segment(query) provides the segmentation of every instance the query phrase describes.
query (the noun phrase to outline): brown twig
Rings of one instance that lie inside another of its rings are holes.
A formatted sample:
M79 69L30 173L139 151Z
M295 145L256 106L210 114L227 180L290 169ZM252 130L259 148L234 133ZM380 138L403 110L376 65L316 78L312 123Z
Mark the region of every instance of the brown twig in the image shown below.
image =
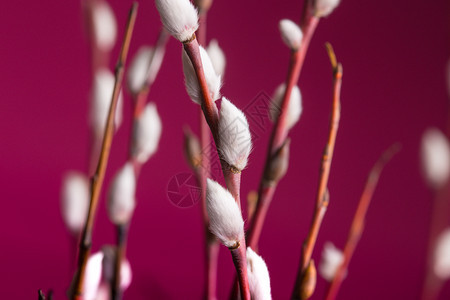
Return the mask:
M115 254L115 259L113 277L111 284L111 300L117 300L122 299L122 292L120 288L121 272L122 261L126 256L127 237L128 233L128 224L122 225L116 225L117 233L117 246Z
M239 243L237 248L233 249L229 249L232 256L233 262L237 271L240 293L242 300L251 300L250 290L248 281L247 276L247 269L246 250L245 239Z
M373 167L369 174L362 194L357 207L343 252L344 258L342 263L337 270L335 275L327 291L325 298L327 300L331 300L335 299L347 271L348 266L364 229L366 215L379 179L381 173L385 166L400 149L400 144L394 144L386 150Z
M342 79L342 67L340 63L337 63L334 52L330 44L328 42L326 46L333 70L333 77L334 81L333 86L333 102L329 128L328 140L322 158L319 178L319 182L316 199L316 204L314 210L312 224L311 224L307 238L302 249L301 260L293 293L292 294L292 299L300 299L300 293L302 280L305 271L311 259L312 254L317 238L320 227L328 205L327 186L338 128L340 117L340 95Z
M257 248L258 243L266 215L277 186L277 182L267 182L266 177L267 171L275 154L285 142L288 133L287 124L287 118L289 103L293 87L297 84L299 77L309 45L320 18L309 16L303 18L307 21L301 22L306 24L303 29L304 33L301 45L298 49L291 52L289 68L286 80L286 88L281 103L280 114L274 125L271 136L268 148L264 170L258 189L258 200L254 216L249 229L247 241L249 246L253 249ZM305 5L305 10L307 9Z
M87 261L91 250L92 240L92 232L101 189L105 174L111 146L114 128L114 117L124 74L124 67L128 53L137 12L138 5L135 1L130 10L123 42L119 57L115 71L115 81L112 99L109 111L100 155L96 171L91 180L91 196L86 224L81 237L79 246L78 269L75 275L73 289L71 293L71 299L82 299L83 287Z

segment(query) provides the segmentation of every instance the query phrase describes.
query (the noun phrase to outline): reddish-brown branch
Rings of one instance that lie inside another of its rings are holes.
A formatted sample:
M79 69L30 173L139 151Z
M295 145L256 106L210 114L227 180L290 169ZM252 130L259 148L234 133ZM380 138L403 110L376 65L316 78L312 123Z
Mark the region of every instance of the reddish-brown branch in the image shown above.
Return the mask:
M302 249L301 261L292 297L292 299L300 299L299 292L301 289L302 280L305 271L310 261L324 215L328 204L327 187L336 138L337 134L340 117L340 95L342 79L342 66L337 62L333 51L331 45L327 44L327 49L333 69L333 77L334 81L333 86L333 99L332 110L330 119L328 139L322 158L319 179L319 183L316 198L316 204L314 209L312 222L309 231L307 238Z
M116 225L117 233L117 246L115 256L114 270L113 277L111 284L111 300L118 300L122 298L122 292L120 288L121 272L122 261L126 256L126 250L128 230L128 224L123 225Z
M301 45L299 49L291 52L289 68L286 80L286 87L281 104L280 114L274 126L268 147L264 171L264 175L269 167L272 157L285 142L288 132L287 126L286 126L289 103L293 87L297 84L307 51L311 40L320 19L311 16L304 29L304 34ZM248 234L248 245L253 249L257 249L257 246L267 212L276 189L277 182L267 183L263 174L258 190L258 200L254 216Z
M209 126L217 146L218 136L218 110L209 92L204 72L200 54L199 45L197 40L194 35L193 40L183 43L186 53L190 59L196 74L198 80L202 95L203 100L201 106L206 120Z
M379 179L379 178L384 167L399 150L400 148L399 144L395 144L386 150L376 163L370 172L368 177L356 211L353 220L347 240L343 251L344 259L337 271L328 289L325 299L330 300L335 299L347 271L348 266L358 243L363 232L366 215Z
M105 128L105 132L99 159L96 171L91 180L91 196L87 220L81 237L79 246L78 267L74 280L73 290L71 294L71 299L82 299L83 287L87 261L91 250L93 226L97 209L100 194L104 178L114 131L114 117L121 88L124 74L124 66L128 52L137 12L138 4L134 2L130 11L126 28L125 35L115 72L115 81L112 99Z
M239 247L236 249L230 249L233 260L237 273L241 297L242 300L251 300L249 284L248 283L247 267L246 250L245 240L242 240Z

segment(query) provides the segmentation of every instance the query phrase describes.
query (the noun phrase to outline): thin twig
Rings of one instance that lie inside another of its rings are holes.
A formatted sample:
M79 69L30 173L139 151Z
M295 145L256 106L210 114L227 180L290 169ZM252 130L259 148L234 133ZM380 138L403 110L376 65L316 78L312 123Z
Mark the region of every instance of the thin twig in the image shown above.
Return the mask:
M344 257L342 264L339 267L328 289L325 299L327 300L331 300L335 299L347 271L348 266L364 229L366 214L370 204L381 173L385 166L400 149L400 144L394 144L386 150L373 167L369 174L355 214L352 223L346 243L343 251Z
M305 271L310 262L321 224L328 205L327 187L336 138L340 117L340 95L342 79L342 68L341 64L336 62L335 56L331 45L327 43L326 46L333 69L333 77L334 81L333 86L333 100L332 109L329 127L329 131L327 143L322 157L317 194L316 199L316 204L314 210L312 224L311 224L307 238L302 249L301 260L294 289L292 296L292 299L300 299L300 293L302 280Z
M122 262L126 255L127 238L128 232L128 224L123 225L116 225L117 235L117 246L115 254L115 259L113 277L111 284L111 300L117 300L122 299L122 293L120 288L121 270Z
M274 155L284 143L288 134L287 123L287 119L289 103L293 87L297 84L307 51L315 30L319 22L319 18L315 17L307 17L307 21L304 29L304 33L301 45L298 50L291 52L289 68L286 80L286 88L282 100L280 110L280 114L274 125L268 147L264 170L258 189L258 199L256 208L253 219L249 228L247 241L249 246L253 249L257 249L258 243L266 215L277 186L277 182L271 182L269 185L264 175L269 167L272 159Z
M78 269L75 275L74 286L70 299L82 299L83 287L87 261L91 250L93 226L101 190L105 174L113 136L114 126L114 117L124 74L124 67L128 53L137 12L138 5L135 1L130 10L123 42L119 57L115 71L115 81L112 99L109 111L100 155L96 171L91 180L91 197L89 206L88 215L79 246Z

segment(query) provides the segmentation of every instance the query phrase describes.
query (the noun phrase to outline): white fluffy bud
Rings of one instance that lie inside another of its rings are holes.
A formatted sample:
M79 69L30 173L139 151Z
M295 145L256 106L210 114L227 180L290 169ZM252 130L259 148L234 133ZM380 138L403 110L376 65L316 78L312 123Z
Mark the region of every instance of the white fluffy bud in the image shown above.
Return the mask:
M316 16L319 17L325 17L329 15L339 4L341 0L315 0L314 3L314 11Z
M135 94L139 92L144 85L145 85L147 81L152 82L154 81L159 70L164 56L164 51L158 51L151 47L147 46L142 46L138 51L132 60L128 74L128 85L131 92ZM149 68L150 60L151 62L150 68Z
M135 206L135 199L136 179L133 166L131 163L126 163L124 167L117 173L114 179L109 193L108 206L109 217L114 224L119 225L126 224L130 219L134 210Z
M430 186L437 189L441 187L449 180L450 170L450 145L445 135L437 128L429 128L424 134L422 138L421 154L422 158L422 165L425 177Z
M249 155L252 147L251 136L248 123L244 113L228 100L224 96L222 99L218 125L220 144L219 153L221 158L227 162L232 167L240 171L246 167Z
M247 257L247 271L250 290L251 298L255 300L272 300L271 293L270 278L267 266L263 259L258 255L248 246L246 253Z
M225 70L226 62L226 58L223 51L218 44L217 40L213 39L214 40L211 40L207 48L207 53L209 56L216 74L223 76Z
M332 281L338 269L342 263L344 258L343 253L330 242L326 242L322 254L322 259L319 266L319 272L324 279L328 281Z
M103 136L111 103L115 81L114 75L107 69L100 69L95 74L93 90L91 103L90 120L91 125L97 136ZM122 119L122 111L123 101L122 92L120 92L115 115L115 126L116 130L120 126Z
M95 300L100 286L102 275L102 270L103 252L100 251L91 255L87 262L83 288L83 299L88 300Z
M202 100L202 94L198 80L195 71L191 62L189 58L184 49L182 51L183 73L184 71L186 89L188 94L193 101L198 104L201 104ZM212 63L205 49L200 46L200 54L208 90L213 100L216 100L220 98L220 89L222 84L221 80L221 76L216 74Z
M181 42L189 41L194 34L198 27L198 18L197 11L189 0L155 0L156 6L158 11L160 15L161 21L168 32L175 38Z
M93 8L93 23L94 35L97 47L104 51L109 51L113 48L116 41L117 31L117 25L113 10L106 1L95 1Z
M436 246L434 254L434 264L433 268L436 276L443 280L446 280L450 278L450 228L448 228L439 235L437 239Z
M294 86L292 90L287 111L287 115L286 126L289 131L298 121L301 115L302 111L302 102L300 90L298 86ZM281 111L281 105L282 99L284 95L285 89L285 84L281 84L276 90L273 97L271 104L270 111L270 116L271 120L275 122L279 115Z
M139 163L144 163L156 152L161 134L162 128L162 124L159 116L157 110L155 103L148 103L144 109L141 115L137 121L134 133L133 140L133 155Z
M291 49L296 50L300 47L302 38L303 36L302 32L299 26L290 20L288 19L284 19L279 22L279 28L283 42Z
M62 194L62 212L64 221L69 230L75 233L80 232L84 226L87 216L90 198L89 189L89 183L86 177L80 173L76 172L70 172L65 177L63 181Z
M209 218L210 218L210 230L226 247L230 248L235 247L237 243L241 241L244 237L244 222L239 208L232 195L218 183L210 179L207 179L206 200L206 206Z

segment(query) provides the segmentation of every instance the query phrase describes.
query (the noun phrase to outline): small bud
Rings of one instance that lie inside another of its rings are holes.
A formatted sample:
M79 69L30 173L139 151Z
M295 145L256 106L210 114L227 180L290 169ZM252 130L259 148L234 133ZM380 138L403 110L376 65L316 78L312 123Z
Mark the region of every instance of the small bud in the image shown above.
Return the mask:
M319 266L319 271L321 275L324 279L328 281L332 281L338 269L342 263L344 259L344 255L343 255L342 251L337 248L330 242L326 242L322 254L322 258L321 262Z
M225 69L226 63L226 59L223 51L219 46L217 40L213 39L214 40L211 40L206 50L208 55L210 58L213 67L216 74L220 76L223 76Z
M68 229L75 234L81 232L85 224L87 216L90 198L89 189L89 183L87 179L83 174L76 172L71 172L66 174L63 181L62 194L62 209L63 219Z
M138 51L132 60L128 74L128 85L129 89L133 94L137 94L148 82L152 83L155 79L157 74L159 71L164 55L164 51L158 51L158 50L148 46L142 46Z
M329 15L339 4L341 0L313 0L313 5L314 15L318 17L325 17Z
M288 137L283 144L271 158L268 165L267 169L265 171L264 176L265 184L269 185L278 183L281 178L283 178L287 171L289 164L289 154L290 140Z
M115 79L114 75L107 69L101 69L96 72L94 80L94 84L91 103L90 120L91 126L97 137L103 137L104 132L110 107L114 89ZM122 92L120 92L115 115L115 128L118 129L122 121L122 103L123 101Z
M307 268L306 268L304 276L302 280L300 294L300 299L309 299L313 294L315 290L317 279L317 274L314 262L314 260L310 260L310 262Z
M299 87L295 85L292 89L288 105L286 120L286 126L289 131L298 121L301 115L302 111L302 99ZM271 104L270 111L270 117L273 122L277 120L281 112L281 107L283 98L285 91L285 84L281 84L276 90L273 97Z
M250 220L253 216L256 209L257 204L258 200L258 194L254 189L247 194L247 203L248 219Z
M438 237L436 243L436 247L434 253L434 264L433 269L436 276L442 280L446 280L450 278L450 228L446 228Z
M114 224L119 225L127 224L130 220L135 207L135 199L136 179L133 166L131 163L126 163L124 167L117 173L114 179L109 193L108 204L108 210L110 219Z
M95 1L93 5L93 24L94 36L97 47L104 51L109 51L113 48L116 41L117 31L117 25L113 10L107 2L102 0L103 1Z
M143 164L155 153L158 147L162 129L162 124L155 104L151 102L147 104L139 118L136 121L135 128L133 134L133 143L132 152L137 161Z
M258 255L248 246L246 253L247 257L247 270L249 286L250 290L251 298L255 300L272 300L271 291L270 278L267 266L264 260Z
M450 170L450 145L445 135L437 128L428 128L424 134L423 133L421 150L422 162L422 166L426 180L431 187L435 189L439 189L449 180Z
M91 255L88 260L86 266L83 289L83 299L88 300L95 300L97 295L98 290L100 286L102 275L102 269L103 253L100 251Z
M218 125L220 144L219 153L221 158L233 169L240 171L246 167L248 161L248 157L251 151L252 145L250 132L248 122L243 112L237 108L237 107L224 97L222 99Z
M283 42L291 49L294 50L298 50L300 47L303 35L301 30L299 26L290 20L286 19L282 19L279 24L279 28Z
M195 0L194 3L197 8L198 8L199 12L200 13L204 13L208 11L211 6L213 1L211 0Z
M202 102L202 92L193 66L189 58L184 49L183 48L182 53L183 70L185 78L185 84L187 92L194 103L201 104ZM220 98L220 91L222 83L221 80L221 76L217 75L215 71L212 63L205 49L200 46L199 49L206 81L209 93L214 101Z
M185 42L191 39L198 27L198 18L197 11L189 0L155 0L157 9L160 15L161 21L166 30L175 38L181 42Z
M202 154L201 147L200 143L198 139L187 126L184 130L184 152L187 160L192 169L196 170L201 164L202 160Z
M235 247L238 243L244 239L244 222L241 213L241 211L232 195L218 183L210 179L207 179L206 200L206 206L209 218L210 218L210 230L226 247L231 248Z

